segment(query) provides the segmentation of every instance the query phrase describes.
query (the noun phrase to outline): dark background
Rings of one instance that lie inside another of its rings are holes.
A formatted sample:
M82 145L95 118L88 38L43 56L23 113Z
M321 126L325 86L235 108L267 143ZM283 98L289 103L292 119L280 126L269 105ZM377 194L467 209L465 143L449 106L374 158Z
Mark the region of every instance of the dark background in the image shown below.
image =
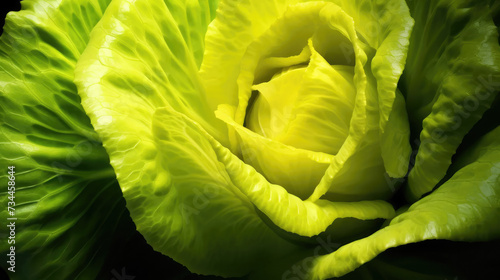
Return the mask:
M367 270L373 279L418 279L419 275L441 275L432 279L453 280L500 279L500 241L474 243L442 241L429 241L403 246L399 248L389 249L367 265L363 266L360 270ZM169 275L167 279L176 280L192 280L197 279L201 280L224 279L217 277L205 277L192 274L183 266L175 262L169 258L153 250L139 233L135 232L134 236L129 239L124 239L122 244L113 248L109 259L103 268L100 278L108 280L114 277L108 273L112 268L120 271L121 267L126 267L127 274L135 276L134 280L165 279L165 271ZM17 11L21 9L20 1L12 0L0 0L0 23L2 27L2 33L6 14L10 11ZM0 269L0 280L8 279L6 273ZM412 275L418 278L411 278Z

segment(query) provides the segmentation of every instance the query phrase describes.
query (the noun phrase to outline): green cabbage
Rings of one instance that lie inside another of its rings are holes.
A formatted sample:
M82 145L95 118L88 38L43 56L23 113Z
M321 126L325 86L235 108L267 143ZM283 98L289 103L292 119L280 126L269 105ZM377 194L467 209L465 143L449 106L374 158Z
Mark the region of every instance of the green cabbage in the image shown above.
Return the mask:
M0 43L0 167L16 166L17 267L12 279L107 279L114 249L130 242L137 230L151 247L198 274L257 279L327 279L333 277L373 279L381 273L390 279L443 279L432 273L414 275L382 261L389 248L432 239L475 242L500 241L500 125L497 114L500 83L500 48L497 28L500 1L444 0L339 0L317 1L295 0L89 0L25 0L22 11L9 14ZM7 220L8 191L0 190L1 220ZM0 259L5 267L10 244L2 242ZM0 174L3 185L7 185L8 173ZM5 238L9 233L4 227L0 233Z

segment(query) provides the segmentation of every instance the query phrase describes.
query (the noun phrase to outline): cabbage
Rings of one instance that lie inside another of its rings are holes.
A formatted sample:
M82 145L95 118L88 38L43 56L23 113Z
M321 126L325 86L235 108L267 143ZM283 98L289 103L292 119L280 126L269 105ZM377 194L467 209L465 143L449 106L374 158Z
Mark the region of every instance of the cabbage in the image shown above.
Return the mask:
M116 249L137 238L136 229L153 249L185 266L191 273L255 279L312 279L382 277L407 280L412 274L373 258L391 248L432 239L477 242L500 240L500 132L496 99L500 86L500 50L497 25L500 1L472 1L332 0L326 1L258 0L112 0L37 0L24 2L21 12L10 13L0 43L0 166L16 166L15 199L17 272L8 272L13 279L107 279L120 273L108 274ZM11 243L0 243L2 266L7 269ZM435 279L440 273L424 272L414 279ZM7 205L13 195L1 190L0 203ZM12 216L6 207L0 211L0 220ZM6 186L9 173L0 174ZM0 234L10 235L5 227Z

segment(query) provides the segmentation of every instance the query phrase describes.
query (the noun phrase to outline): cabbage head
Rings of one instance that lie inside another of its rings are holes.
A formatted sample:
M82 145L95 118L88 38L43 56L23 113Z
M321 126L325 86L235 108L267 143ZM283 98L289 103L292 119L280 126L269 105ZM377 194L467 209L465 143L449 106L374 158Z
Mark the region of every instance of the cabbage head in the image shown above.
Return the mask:
M377 258L402 245L435 239L497 245L500 239L500 121L498 95L500 88L499 1L444 0L24 0L22 11L9 13L0 42L0 165L2 169L0 221L16 216L16 272L8 272L12 279L108 279L126 274L126 267L112 262L132 240L142 239L144 259L158 251L188 269L191 276L180 276L169 270L159 276L150 271L146 279L209 279L194 274L264 280L347 279L444 279L442 270L429 270L417 257L401 269L401 262ZM15 166L15 200L5 188L9 179L8 166ZM11 244L0 242L2 267L7 269ZM15 216L7 210L8 201L15 202ZM161 267L171 261L164 257L155 264ZM6 240L10 233L4 226L0 233Z

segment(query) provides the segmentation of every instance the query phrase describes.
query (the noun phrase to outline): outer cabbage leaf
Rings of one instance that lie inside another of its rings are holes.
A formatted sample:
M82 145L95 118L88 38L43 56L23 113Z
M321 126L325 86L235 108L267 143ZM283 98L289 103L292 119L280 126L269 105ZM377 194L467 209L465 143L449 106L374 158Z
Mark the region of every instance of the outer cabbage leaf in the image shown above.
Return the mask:
M445 239L455 241L486 241L500 238L500 223L498 219L500 211L500 126L479 141L462 162L471 162L454 174L452 178L431 194L414 203L408 210L394 218L387 227L381 229L370 236L353 242L342 247L331 254L315 258L310 273L311 279L322 279L341 276L374 258L378 254L389 248L430 239Z
M16 246L16 271L10 275L16 279L94 279L99 275L114 243L125 240L134 233L134 227L128 213L107 154L83 110L73 81L73 69L89 38L89 32L100 18L109 1L75 1L53 0L49 1L22 1L23 11L8 14L0 43L0 163L2 167L0 201L2 207L0 218L5 222L10 215L7 206L10 201L7 190L8 166L15 166L16 191L14 195L16 232L15 244L8 244L9 229L3 224L0 233L3 241L0 245L2 267L8 266L6 261L10 246Z
M492 19L493 10L489 1L473 1L469 0L453 1L446 0L434 1L408 1L413 16L416 22L410 45L407 64L400 88L406 96L408 111L414 133L420 135L418 151L414 166L409 175L408 198L414 201L432 190L445 175L453 155L465 136L490 106L500 89L500 47L498 41L498 31Z

